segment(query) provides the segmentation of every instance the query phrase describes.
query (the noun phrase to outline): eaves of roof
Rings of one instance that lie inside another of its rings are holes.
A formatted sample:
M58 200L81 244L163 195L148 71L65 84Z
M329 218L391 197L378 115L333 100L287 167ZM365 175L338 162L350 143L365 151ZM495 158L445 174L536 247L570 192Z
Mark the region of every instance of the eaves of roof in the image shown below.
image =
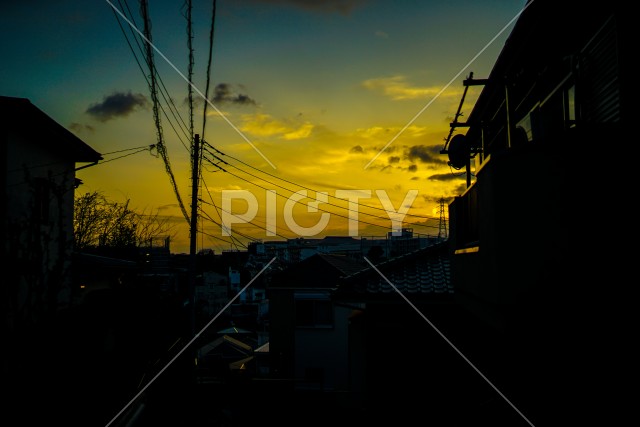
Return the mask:
M28 132L29 136L37 139L43 144L55 143L54 149L71 156L74 162L97 162L103 158L100 154L83 141L33 104L27 98L0 96L0 117L3 127L8 126L24 132Z

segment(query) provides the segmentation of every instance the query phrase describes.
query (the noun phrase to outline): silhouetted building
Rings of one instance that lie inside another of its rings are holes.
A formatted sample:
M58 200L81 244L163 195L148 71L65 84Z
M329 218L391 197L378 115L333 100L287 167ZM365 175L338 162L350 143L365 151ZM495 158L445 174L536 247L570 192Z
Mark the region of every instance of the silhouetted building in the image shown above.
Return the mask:
M271 372L276 378L294 379L297 389L346 390L348 384L347 319L352 309L334 305L330 295L337 288L338 278L364 268L363 264L344 255L316 254L274 275L268 287L270 325L269 334Z
M3 308L6 320L3 324L10 334L21 328L34 326L70 303L71 291L70 265L73 248L73 224L74 190L82 182L75 177L76 163L96 163L102 159L101 155L34 105L28 99L0 96L0 145L2 201L2 226L3 262L8 268L5 272L4 300L6 304Z
M342 401L344 405L361 413L363 419L389 422L398 417L398 408L402 408L402 417L406 419L424 418L427 424L452 425L460 421L459 412L476 410L475 403L487 398L481 379L472 375L469 367L432 328L430 322L448 331L451 324L463 321L454 296L447 243L442 242L379 263L340 278L331 298L335 306L351 309L347 324L348 338L346 347L348 354L348 387Z
M624 283L625 268L611 244L611 234L590 223L594 212L616 199L618 167L624 168L621 147L628 145L631 114L631 58L635 53L627 10L617 1L601 2L588 6L582 2L528 1L487 79L467 78L464 86L485 85L465 123L454 120L452 127L469 127L465 132L452 137L445 150L453 167L468 170L469 187L449 204L452 280L456 296L485 328L469 338L468 356L482 365L502 390L534 424L574 424L585 408L604 408L598 397L607 387L602 379L611 374L590 369L603 363L593 352L613 351L610 337L627 323L611 321L620 313L601 312L618 283ZM624 202L620 207L620 227L613 233L624 232ZM475 163L474 180L467 164ZM595 277L607 278L598 286Z

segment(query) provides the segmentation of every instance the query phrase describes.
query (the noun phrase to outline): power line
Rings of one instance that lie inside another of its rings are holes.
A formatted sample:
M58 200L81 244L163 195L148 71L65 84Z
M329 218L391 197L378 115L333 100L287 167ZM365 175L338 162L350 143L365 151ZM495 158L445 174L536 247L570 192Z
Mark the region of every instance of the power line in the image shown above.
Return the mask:
M159 84L160 94L169 107L171 114L185 136L190 139L187 132L185 123L167 90L163 80L154 66L154 71ZM116 11L112 8L115 17L136 62L147 84L150 85L150 82L131 43ZM169 116L160 103L161 110L182 144L188 151L188 149L181 139L180 135L171 121ZM140 36L129 26L129 29L132 34L139 51L142 56L146 56L139 40ZM124 0L124 7L122 1L118 0L122 10L126 9L129 13L128 20L135 21L131 11L126 0ZM152 67L145 58L145 61L148 67Z
M207 65L206 76L205 96L208 100L211 72L212 59L213 53L214 31L215 20L216 14L216 0L212 0L212 13L210 29L209 38L209 49ZM203 142L204 144L205 138L206 119L208 103L205 99L203 110L202 129L202 133L201 133Z
M213 45L216 8L216 0L213 0L212 5L212 12L209 35L209 46L206 73L206 82L204 95L202 125L202 146L199 153L199 176L212 202L213 200L204 180L202 176L204 145L205 131L206 127L209 90L211 75L211 71L213 55ZM222 223L221 214L217 211L219 217ZM202 194L202 187L200 187L200 194Z
M224 242L230 245L231 246L236 246L236 249L238 249L236 243L232 240L230 241L206 232L202 231L200 231L201 234L208 237Z
M202 202L209 205L213 205L217 209L227 213L227 214L238 217L237 216L237 215L225 209L218 207L213 203L209 203L202 200L200 201ZM267 228L263 227L256 223L251 221L247 221L247 223L255 226L266 231L270 231ZM288 237L279 234L274 232L275 236L281 237L285 239L288 239ZM275 226L278 228L283 229L280 227ZM260 239L255 239L258 240Z
M187 9L186 20L187 18L187 37L188 59L188 96L189 118L189 129L190 139L193 138L194 133L193 110L193 71L194 61L192 39L193 39L192 18L192 0L186 0L185 4Z
M27 169L28 170L41 168L49 166L53 166L68 163L65 161L60 161L54 162L33 165L10 169L6 172L15 172ZM101 153L102 157L103 156L114 154L135 150L140 150L133 153L127 155L127 156L133 154L149 150L155 147L153 144L148 146L143 146L132 148L106 153ZM127 157L125 156L120 156L120 157L100 162L96 162L95 165L101 164L110 161L115 160L122 157Z
M295 194L295 191L280 185L256 176L257 175L252 174L226 162L213 154L212 155L216 158L224 163L260 180L291 192ZM335 207L356 213L361 213L377 219L385 220L386 221L392 218L386 218L373 214L365 212L361 212L329 202L325 202L325 203ZM267 188L250 181L228 171L215 163L211 162L211 160L205 157L213 166L217 167L221 170L244 181L252 184L264 189L268 190ZM436 228L436 226L432 225L408 222L404 223L429 228ZM379 225L370 223L364 221L358 220L358 222L365 224L375 225L379 227L384 227ZM318 208L320 210L347 218L346 216ZM432 217L423 217L429 219L436 219ZM282 197L286 197L278 193L275 193ZM386 212L390 212L388 211L382 209ZM301 203L300 201L295 203Z
M225 212L233 216L238 216L230 212L225 209L218 207L210 193L206 184L203 177L201 178L208 195L211 202L211 204L201 199L200 198L200 202L210 205L214 207L220 221L223 222L222 217L221 211ZM266 228L261 226L251 221L247 221L247 223L251 224L266 231L270 231ZM275 232L277 236L287 239L288 238ZM276 228L281 228L276 226Z
M224 226L216 221L208 214L203 210L200 210L201 214L207 219L222 229L224 228ZM235 233L251 241L252 241L256 242L261 240L253 237L237 231ZM233 238L233 234L229 234L231 235L229 237Z
M118 151L113 153L129 151L132 150L137 149L138 151L131 153L126 154L115 158L94 163L81 167L84 168L91 166L92 167L101 165L106 163L124 158L133 155L150 150L155 146L153 144L149 146L144 148L140 147ZM61 164L66 162L52 162L52 163L28 166L25 166L21 168L15 168L7 171L10 172L17 172L22 171L26 172L37 169L43 168L49 166L53 166ZM21 181L11 184L7 184L8 187L16 187L30 183L27 181ZM48 175L52 178L64 175L67 173L66 171ZM77 168L76 171L82 169L81 168Z
M148 145L131 148L120 150L105 153L101 153L101 155L105 156L106 155L117 154L123 152L131 151L133 150L137 150L145 148L146 149L150 149L154 148L154 144L150 144L152 145Z
M268 172L263 171L240 160L230 155L224 153L209 144L205 142L206 145L220 154L230 158L250 168L277 179L302 188L305 189L316 192L320 192L319 190L308 187L291 181L274 175ZM207 152L222 162L243 172L270 184L274 185L292 192L296 192L292 190L269 181L245 171L221 159L214 154L207 150ZM374 206L363 204L359 204L359 206L382 211L388 214L396 212L391 212L386 209ZM406 215L418 218L429 219L437 219L437 217L406 213ZM381 217L363 212L361 213L386 220L388 218ZM349 210L350 209L327 202L327 204ZM328 196L335 199L342 200L341 198L331 195Z
M96 165L99 165L124 158L133 155L143 152L149 151L155 147L156 146L152 144L146 148L143 148L135 152L116 157L111 159L102 161L97 163Z
M148 42L146 44L146 55L150 70L150 89L153 105L153 114L156 127L158 142L156 147L164 162L166 171L170 178L171 183L180 208L186 220L189 224L190 219L179 192L176 181L174 177L166 149L163 139L163 135L160 117L158 111L158 103L156 77L155 68L153 60L153 55L151 33L151 25L148 13L148 0L141 0L141 12L144 22L144 35Z
M221 170L245 182L249 183L265 190L272 190L253 182L245 179L233 173L226 170L218 165L213 164ZM388 229L389 227L365 221L359 219L356 221L360 224L364 224L371 225L377 227ZM319 207L315 207L315 208L324 212L335 215L352 220L350 217L334 212L328 211ZM406 223L409 224L430 228L436 228L437 226L425 224L413 223ZM309 205L300 201L294 200L295 203L303 205L308 207ZM276 195L284 198L285 196L277 192ZM378 217L376 218L388 220L386 218Z

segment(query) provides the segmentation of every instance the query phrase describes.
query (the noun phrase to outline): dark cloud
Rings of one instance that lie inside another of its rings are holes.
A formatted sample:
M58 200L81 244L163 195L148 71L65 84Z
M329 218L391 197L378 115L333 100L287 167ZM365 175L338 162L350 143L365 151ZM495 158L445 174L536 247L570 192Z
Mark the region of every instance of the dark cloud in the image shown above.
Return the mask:
M414 176L409 179L411 180L419 180L420 178L416 176Z
M388 163L390 164L399 163L401 159L397 156L392 156L388 158Z
M95 129L94 128L93 126L79 123L75 122L73 122L67 127L72 131L78 133L82 133L86 131L93 133Z
M305 10L317 12L336 13L347 15L357 7L366 2L363 0L252 0L253 2L280 5L291 5Z
M435 181L455 181L463 179L467 179L464 173L460 174L461 173L452 174L454 173L446 173L444 174L435 174L428 177L428 180Z
M349 150L350 152L351 153L363 153L364 151L364 150L361 145L357 145L353 147Z
M130 91L126 93L122 92L114 92L113 94L104 97L102 102L92 104L85 112L100 121L103 122L119 117L124 117L135 111L138 108L147 108L149 103L146 97L141 93L134 94Z
M417 165L413 164L412 164L406 169L410 172L416 172L418 168Z
M382 152L382 151L388 154L394 153L394 152L398 151L399 147L394 145L390 145L386 147L375 147L375 146L371 149L377 152Z
M246 105L256 105L256 101L251 98L246 94L240 93L235 92L232 85L227 83L220 83L215 86L213 96L209 99L215 104L225 104Z
M405 157L414 162L417 159L424 163L427 163L441 165L446 165L447 161L444 155L440 154L441 146L433 146L418 145L409 147L405 152Z

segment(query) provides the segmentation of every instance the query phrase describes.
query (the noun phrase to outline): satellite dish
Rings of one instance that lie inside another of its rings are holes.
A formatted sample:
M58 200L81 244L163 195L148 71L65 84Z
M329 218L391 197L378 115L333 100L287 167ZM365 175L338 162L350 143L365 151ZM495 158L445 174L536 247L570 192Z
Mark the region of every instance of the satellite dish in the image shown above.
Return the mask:
M467 165L470 157L470 147L468 143L465 135L461 134L457 134L450 140L447 152L449 159L449 164L456 169L459 169Z

